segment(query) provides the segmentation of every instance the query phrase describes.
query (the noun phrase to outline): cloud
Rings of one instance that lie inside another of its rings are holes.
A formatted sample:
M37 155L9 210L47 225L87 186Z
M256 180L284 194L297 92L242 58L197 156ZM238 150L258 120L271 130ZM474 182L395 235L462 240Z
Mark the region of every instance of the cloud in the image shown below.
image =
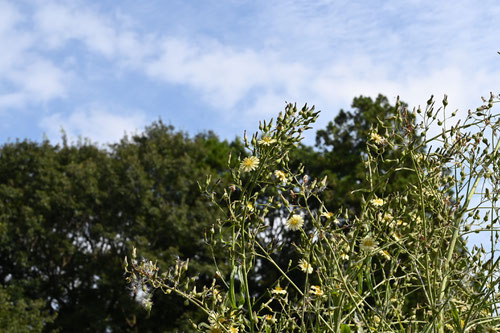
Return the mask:
M35 13L33 20L37 31L41 34L48 48L57 49L65 48L69 42L74 41L81 43L91 52L102 56L110 60L132 64L142 61L145 56L152 51L152 37L147 34L141 35L130 28L126 17L118 15L104 15L96 8L75 3L63 4L50 2L42 4Z
M65 96L70 73L55 65L52 60L34 51L37 44L36 34L25 26L26 17L19 12L17 8L5 2L0 2L0 47L1 51L0 56L0 109L15 108L23 107L31 103L41 103Z
M146 66L147 73L153 77L174 84L183 84L201 92L206 100L211 104L218 107L229 108L234 107L240 100L246 96L253 87L260 86L270 81L268 68L256 52L250 50L236 51L231 48L218 43L202 42L202 46L196 45L190 41L170 38L162 43L161 56Z
M143 90L134 78L156 81L159 92L164 88L181 87L187 97L182 103L206 103L208 112L216 113L218 121L233 122L244 119L245 124L276 115L283 107L284 101L315 104L326 113L335 113L340 108L348 108L353 96L385 94L393 101L397 94L411 105L423 104L432 93L439 99L445 93L449 94L450 108L475 106L480 97L498 86L499 68L494 63L500 37L487 33L499 27L496 18L500 12L500 7L493 2L480 6L470 1L459 1L458 5L417 1L387 5L367 3L363 5L350 1L322 1L312 4L308 1L256 2L252 4L251 16L236 16L250 32L238 30L210 12L196 18L216 22L223 35L210 30L206 32L195 27L183 29L187 17L173 17L155 32L148 23L124 8L111 8L79 1L64 2L40 1L29 11L0 0L0 47L9 51L0 53L0 109L43 105L59 98L74 99L87 104L94 102L79 94L78 84L84 84L86 91L102 91L100 98L116 104L119 98L102 86L95 73L118 74L111 79ZM60 111L54 120L70 121L79 112L66 116ZM170 35L162 31L184 31L182 35ZM190 20L189 26L211 26ZM97 115L87 110L87 118L94 119ZM236 19L227 19L232 25ZM69 108L79 110L78 106Z
M63 129L70 141L75 141L78 137L89 138L92 142L109 143L119 141L126 134L134 133L143 128L146 124L146 116L143 111L127 110L99 105L90 105L66 114L60 113L54 113L43 118L39 124L44 130L49 139L53 142L60 141L62 131Z

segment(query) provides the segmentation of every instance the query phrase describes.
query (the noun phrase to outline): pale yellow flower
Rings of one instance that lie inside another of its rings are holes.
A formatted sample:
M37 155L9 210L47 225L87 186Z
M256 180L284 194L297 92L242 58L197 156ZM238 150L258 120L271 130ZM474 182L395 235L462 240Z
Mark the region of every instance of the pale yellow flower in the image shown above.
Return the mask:
M343 252L340 254L340 258L343 260L347 260L349 259L349 255L345 252Z
M376 207L380 207L384 205L384 200L383 200L379 198L375 198L370 201L371 204Z
M276 140L268 136L264 136L257 142L260 144L267 146L271 144L276 142Z
M323 295L323 290L322 292L321 287L317 285L315 285L311 286L311 288L310 293L314 295L319 297Z
M391 234L394 239L398 242L401 240L402 236L399 232L394 232Z
M378 246L378 242L370 236L367 236L361 241L360 246L361 250L368 252L372 251L373 250Z
M280 170L275 170L274 173L275 177L281 181L281 182L285 182L287 181L287 177L285 173L286 172L284 172Z
M308 274L311 274L313 271L313 267L304 259L300 259L299 262L299 268L304 272Z
M391 257L388 251L386 250L384 250L380 252L382 255L386 260L390 260L391 258Z
M334 214L335 213L329 212L325 212L321 214L321 216L326 218L329 219L333 218Z
M287 291L278 285L279 286L277 286L271 291L273 294L284 295L288 292Z
M370 140L374 141L375 143L379 145L385 143L385 138L378 134L379 133L373 132L370 135Z
M294 231L298 230L303 226L304 222L303 218L299 215L295 214L286 221L287 225L290 229Z
M237 327L231 326L229 329L230 332L233 333L238 333L239 331L239 329Z
M247 206L247 208L251 213L254 209L254 207L252 203L250 202L248 202L246 206Z
M260 162L258 157L254 156L248 156L250 157L246 157L241 163L240 168L243 172L249 172L254 170L258 167L259 163Z

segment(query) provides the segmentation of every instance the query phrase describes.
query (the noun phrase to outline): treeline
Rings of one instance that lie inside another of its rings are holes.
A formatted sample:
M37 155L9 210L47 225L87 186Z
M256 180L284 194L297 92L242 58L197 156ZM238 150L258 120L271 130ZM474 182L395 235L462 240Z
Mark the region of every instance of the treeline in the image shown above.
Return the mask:
M156 259L164 269L174 264L177 257L190 258L190 274L198 276L200 282L211 281L215 274L212 258L204 243L204 235L218 217L216 209L200 193L197 182L203 182L207 175L219 180L217 187L230 187L227 165L228 155L244 156L245 152L239 138L231 142L221 140L212 132L191 137L159 121L146 128L144 133L127 138L104 149L87 142L71 145L53 145L49 142L20 141L4 144L0 150L0 331L6 332L190 332L190 319L195 321L203 315L177 297L153 297L154 306L149 316L141 302L143 293L127 285L123 276L122 260L135 246L140 254ZM299 146L291 158L292 165L303 163L307 174L313 179L328 176L328 186L324 198L331 212L344 206L355 213L360 207L361 194L351 192L365 184L363 161L367 139L373 126L381 126L395 115L396 107L381 95L375 99L360 97L353 99L352 111L341 110L326 128L317 132L315 146ZM401 177L390 181L391 190L404 189L411 179ZM252 282L257 286L260 280L273 278L270 270L263 266L262 275ZM286 265L286 250L280 261Z

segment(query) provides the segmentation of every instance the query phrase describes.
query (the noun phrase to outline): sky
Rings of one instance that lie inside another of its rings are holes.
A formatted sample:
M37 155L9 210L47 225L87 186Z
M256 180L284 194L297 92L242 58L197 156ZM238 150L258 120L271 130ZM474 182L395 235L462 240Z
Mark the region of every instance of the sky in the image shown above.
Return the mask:
M126 134L140 133L145 127L160 119L191 135L212 130L222 138L231 140L245 130L256 131L259 120L275 117L287 102L308 103L323 111L314 129L324 128L340 109L349 109L353 97L361 95L374 97L381 92L393 103L398 95L412 107L425 103L432 93L440 99L447 93L451 109L459 108L462 113L481 104L480 97L500 90L500 1L302 1L218 0L214 1L106 0L94 1L0 0L0 144L26 138L37 141L47 138L55 143L60 142L62 128L73 142L80 136L100 144L116 142ZM313 131L308 134L306 141L314 142Z

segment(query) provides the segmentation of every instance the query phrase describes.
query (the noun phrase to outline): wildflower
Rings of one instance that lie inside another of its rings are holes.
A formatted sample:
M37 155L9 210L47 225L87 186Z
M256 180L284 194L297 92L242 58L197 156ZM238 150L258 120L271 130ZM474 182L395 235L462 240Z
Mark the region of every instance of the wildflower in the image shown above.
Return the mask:
M380 252L382 255L386 260L390 260L391 258L391 257L388 251L386 250L384 250Z
M328 220L332 218L335 215L331 212L325 212L321 214L321 216L327 218Z
M288 292L287 291L278 285L279 286L277 286L271 291L273 294L284 295Z
M402 236L398 231L398 233L394 232L391 234L394 239L398 242L401 240Z
M424 154L420 153L417 153L415 156L416 161L420 163L421 162L423 162L425 158L426 158Z
M384 200L383 200L379 198L375 198L370 201L371 204L376 207L380 207L384 205Z
M308 274L311 274L313 272L313 268L306 260L302 259L300 259L299 262L299 266L302 271Z
M373 132L370 135L370 140L374 141L376 144L380 145L384 143L385 143L385 138L378 134L379 133Z
M244 172L249 172L254 170L258 167L259 163L259 158L255 156L249 156L251 157L247 157L241 162L240 169Z
M295 214L293 216L289 218L287 222L286 222L288 227L292 230L295 231L299 229L303 226L304 222L303 218L299 215Z
M323 295L323 291L321 290L320 286L316 285L315 285L311 286L311 288L310 293L314 295L319 297Z
M343 260L347 260L349 259L349 255L345 252L343 252L340 254L340 258Z
M361 241L360 246L361 250L368 252L372 251L373 250L378 246L378 242L375 240L370 236L367 236Z
M279 182L286 182L287 180L287 178L285 172L284 172L280 170L275 170L274 173L275 177L281 181Z
M252 212L254 209L254 207L252 203L250 202L248 202L246 206L248 210L248 211Z
M232 326L229 328L229 332L234 333L238 333L239 331L240 330L236 327Z
M214 289L213 292L213 297L215 302L222 302L222 297L220 291L218 289Z
M258 142L258 143L263 145L268 146L276 142L276 140L268 136L263 136Z
M276 317L275 319L274 315L268 314L266 315L265 316L265 320L269 322L274 323L276 322Z

